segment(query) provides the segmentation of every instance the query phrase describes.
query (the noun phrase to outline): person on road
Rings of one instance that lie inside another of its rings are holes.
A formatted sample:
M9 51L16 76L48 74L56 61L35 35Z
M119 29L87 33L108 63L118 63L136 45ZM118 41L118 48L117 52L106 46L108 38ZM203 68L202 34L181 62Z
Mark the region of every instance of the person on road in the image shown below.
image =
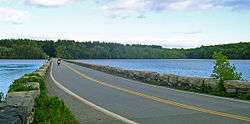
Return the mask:
M60 57L57 61L58 66L60 66L61 62L61 61Z

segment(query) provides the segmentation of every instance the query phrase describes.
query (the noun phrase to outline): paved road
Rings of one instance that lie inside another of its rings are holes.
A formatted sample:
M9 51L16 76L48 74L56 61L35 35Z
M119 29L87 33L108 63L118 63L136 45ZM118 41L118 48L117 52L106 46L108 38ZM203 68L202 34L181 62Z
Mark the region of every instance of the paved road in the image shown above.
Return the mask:
M210 123L217 124L250 124L250 103L240 101L206 96L193 93L178 91L162 87L149 85L135 81L115 76L98 71L83 67L70 63L64 62L58 67L55 62L53 62L51 75L54 81L53 82L59 87L64 90L66 94L74 96L74 100L69 101L73 103L78 102L82 104L86 103L89 108L93 108L103 114L109 117L110 121L115 123L122 122L128 123L155 124L212 124ZM84 109L80 106L72 111ZM79 117L82 115L75 115ZM91 103L96 105L89 104Z

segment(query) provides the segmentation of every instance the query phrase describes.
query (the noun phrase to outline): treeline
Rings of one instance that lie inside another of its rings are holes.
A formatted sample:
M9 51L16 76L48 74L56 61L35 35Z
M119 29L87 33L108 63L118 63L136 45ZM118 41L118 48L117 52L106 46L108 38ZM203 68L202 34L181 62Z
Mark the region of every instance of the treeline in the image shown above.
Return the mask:
M250 59L250 43L242 43L221 45L211 46L203 46L199 48L189 49L176 49L162 48L161 46L151 45L137 45L139 44L132 45L115 43L95 42L78 42L71 40L59 40L55 42L51 40L40 41L36 40L22 39L7 39L3 40L0 40L0 59L9 59L13 58L20 59L34 59L45 58L46 56L73 59L119 59L133 58L136 59L150 58L155 59L179 59L183 58L190 59L211 59L214 52L219 51L226 55L231 59Z

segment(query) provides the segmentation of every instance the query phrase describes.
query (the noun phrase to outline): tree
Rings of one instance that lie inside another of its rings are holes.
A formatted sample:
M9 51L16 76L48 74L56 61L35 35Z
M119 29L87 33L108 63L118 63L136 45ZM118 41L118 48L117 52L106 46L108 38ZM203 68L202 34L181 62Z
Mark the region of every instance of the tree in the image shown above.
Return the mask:
M235 66L230 65L230 63L227 57L228 56L223 55L221 52L215 52L213 56L213 57L215 60L215 64L213 72L211 76L214 78L219 80L217 87L219 92L225 92L224 81L227 80L242 80L242 74L237 72L236 73L236 69Z

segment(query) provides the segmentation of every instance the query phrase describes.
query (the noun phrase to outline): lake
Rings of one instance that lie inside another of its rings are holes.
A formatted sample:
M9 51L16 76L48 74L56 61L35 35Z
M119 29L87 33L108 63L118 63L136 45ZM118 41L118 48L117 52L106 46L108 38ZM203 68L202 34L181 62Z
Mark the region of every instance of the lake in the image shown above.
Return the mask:
M10 85L14 80L19 78L23 75L27 73L33 72L45 63L45 60L0 60L0 91L6 94Z
M89 60L76 60L76 61L100 65L106 65L116 67L118 67L131 70L135 70L150 71L169 74L173 74L185 76L200 77L210 77L211 74L213 69L214 64L214 60L202 59L93 59ZM231 64L235 65L237 71L242 73L245 80L250 80L250 60L230 60Z
M181 75L184 76L207 77L211 75L213 69L214 63L213 65L214 60L194 59L93 59L91 60L75 60L78 61L93 64L101 65L105 65L127 69L133 70L152 71L161 73ZM4 92L5 94L8 90L8 88L13 81L18 78L27 73L33 72L34 71L40 67L44 62L45 64L45 60L0 60L0 91ZM250 60L231 60L230 62L236 66L237 71L242 73L245 80L250 80Z

